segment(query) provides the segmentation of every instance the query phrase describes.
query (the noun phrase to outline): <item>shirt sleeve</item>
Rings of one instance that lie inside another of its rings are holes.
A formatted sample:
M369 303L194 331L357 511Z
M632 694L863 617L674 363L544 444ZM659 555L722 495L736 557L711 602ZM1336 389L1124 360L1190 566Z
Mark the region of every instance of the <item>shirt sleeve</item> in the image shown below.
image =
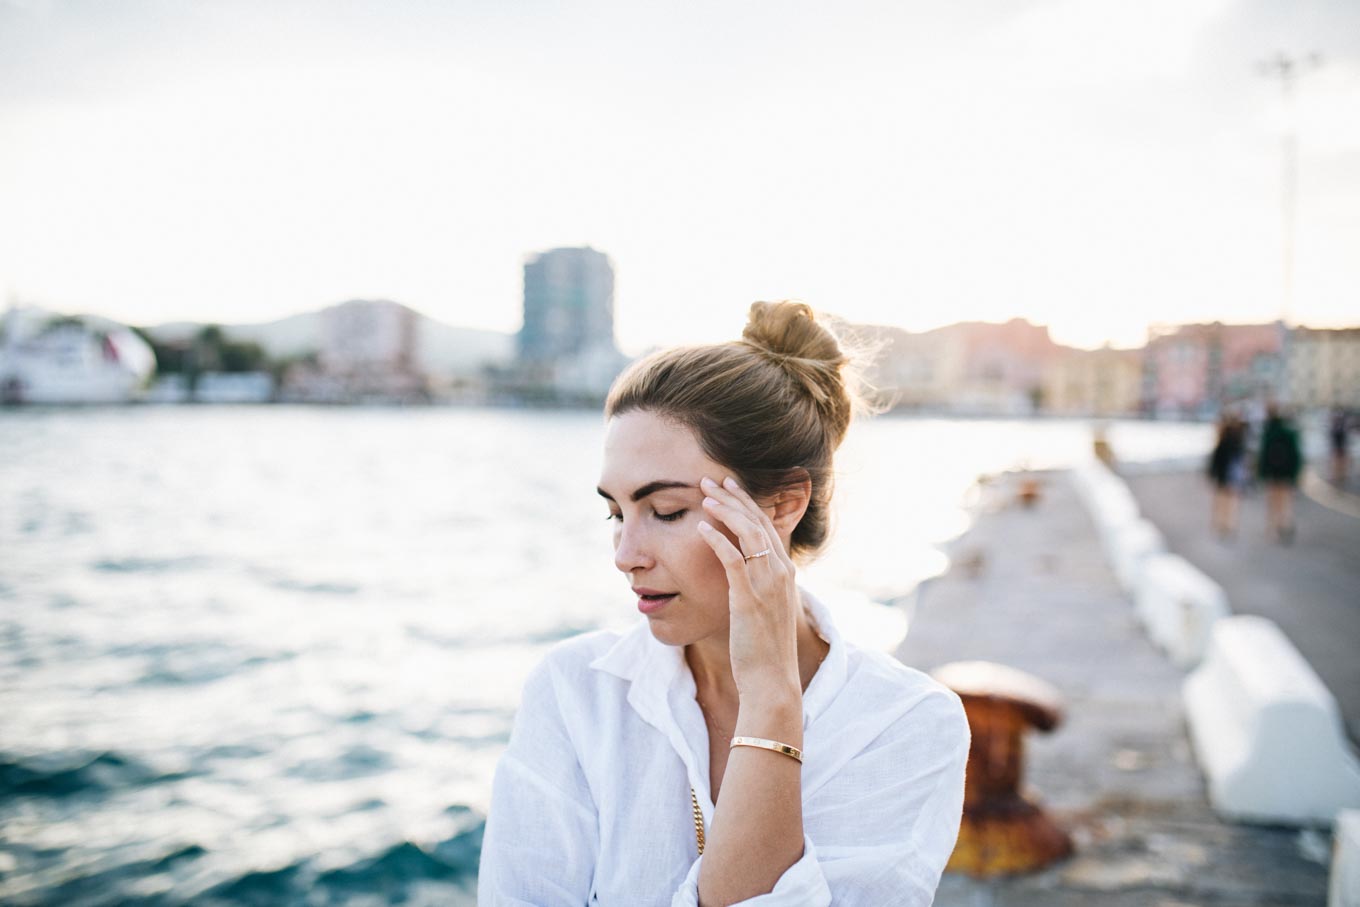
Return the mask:
M770 892L737 903L754 907L829 907L832 903L832 897L824 874L819 865L816 850L810 838L804 834L804 855L785 871ZM692 865L683 883L672 899L672 907L698 907L698 876L703 857L701 855Z
M970 732L961 703L954 693L938 688L920 699L877 739L848 762L830 783L819 789L805 805L804 825L817 831L820 847L805 833L803 857L786 871L770 892L739 902L747 907L877 907L888 903L900 907L930 907L944 867L955 845L960 824ZM700 856L672 900L672 907L697 907Z
M491 805L484 832L478 880L478 904L482 907L580 907L588 902L597 858L598 814L563 718L550 662L543 663L529 676L507 749L498 763L493 783Z

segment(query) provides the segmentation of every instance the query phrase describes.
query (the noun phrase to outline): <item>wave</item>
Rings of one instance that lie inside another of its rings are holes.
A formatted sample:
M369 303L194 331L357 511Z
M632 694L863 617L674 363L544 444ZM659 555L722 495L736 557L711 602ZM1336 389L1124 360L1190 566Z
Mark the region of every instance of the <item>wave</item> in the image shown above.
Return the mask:
M110 751L95 754L73 753L21 758L0 754L0 799L22 795L55 798L62 798L85 794L101 794L114 790L182 779L187 773L164 772L136 759Z
M128 861L65 877L54 884L25 891L17 897L4 897L4 886L0 883L0 899L17 907L57 905L64 907L104 907L110 905L137 907L225 907L247 904L257 907L281 907L304 904L310 907L336 907L358 903L378 903L472 907L485 820L464 806L453 806L447 812L464 814L469 824L465 830L431 846L403 840L342 867L320 868L320 857L307 857L277 868L254 870L204 886L204 875L212 875L213 854L196 844L184 845L155 858ZM146 894L146 881L159 875L166 884L164 891Z
M397 842L381 852L342 867L320 870L312 857L272 870L251 872L218 885L193 898L193 903L209 905L247 903L267 907L305 903L309 905L339 905L370 898L387 903L411 903L413 893L420 890L431 903L472 904L485 822L478 820L474 826L437 844L423 846L408 840Z
M121 558L105 558L93 562L92 567L99 572L114 573L161 573L181 570L202 568L211 564L213 559L200 556L193 556L160 558L138 557L134 556Z

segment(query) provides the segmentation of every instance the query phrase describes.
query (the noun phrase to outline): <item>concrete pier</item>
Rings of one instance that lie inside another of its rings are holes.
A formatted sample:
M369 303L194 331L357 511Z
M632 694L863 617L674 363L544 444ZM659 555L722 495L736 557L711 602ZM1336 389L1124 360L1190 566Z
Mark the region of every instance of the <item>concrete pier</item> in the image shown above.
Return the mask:
M1191 755L1179 692L1185 675L1149 642L1106 560L1095 528L1066 473L1045 473L1041 500L1030 509L1015 505L1018 477L1004 476L987 489L975 527L952 547L953 569L921 590L899 658L923 671L957 659L985 659L1017 667L1055 685L1067 699L1067 721L1050 735L1034 735L1027 743L1029 787L1056 819L1073 834L1075 856L1034 875L984 880L946 874L934 903L942 907L1101 905L1105 907L1173 907L1196 904L1306 907L1326 903L1330 838L1323 832L1229 824L1210 809L1203 780Z

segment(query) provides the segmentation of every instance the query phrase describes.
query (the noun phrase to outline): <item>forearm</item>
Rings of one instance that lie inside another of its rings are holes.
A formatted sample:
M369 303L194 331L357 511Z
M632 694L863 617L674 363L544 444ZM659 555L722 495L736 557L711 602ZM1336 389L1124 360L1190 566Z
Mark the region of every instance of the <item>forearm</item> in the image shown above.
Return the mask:
M754 747L737 746L729 754L698 880L701 907L721 907L771 891L781 875L803 855L803 834L801 792L801 763L787 755ZM803 738L801 690L795 685L790 689L742 698L734 734L775 740L802 749Z

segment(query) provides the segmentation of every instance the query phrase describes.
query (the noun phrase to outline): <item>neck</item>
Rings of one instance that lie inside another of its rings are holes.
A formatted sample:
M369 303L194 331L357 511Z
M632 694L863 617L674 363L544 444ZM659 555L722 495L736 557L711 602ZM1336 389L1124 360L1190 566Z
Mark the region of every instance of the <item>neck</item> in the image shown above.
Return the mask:
M685 657L695 681L700 698L710 702L737 702L738 696L734 677L732 673L728 633L720 634L699 640L685 647Z

